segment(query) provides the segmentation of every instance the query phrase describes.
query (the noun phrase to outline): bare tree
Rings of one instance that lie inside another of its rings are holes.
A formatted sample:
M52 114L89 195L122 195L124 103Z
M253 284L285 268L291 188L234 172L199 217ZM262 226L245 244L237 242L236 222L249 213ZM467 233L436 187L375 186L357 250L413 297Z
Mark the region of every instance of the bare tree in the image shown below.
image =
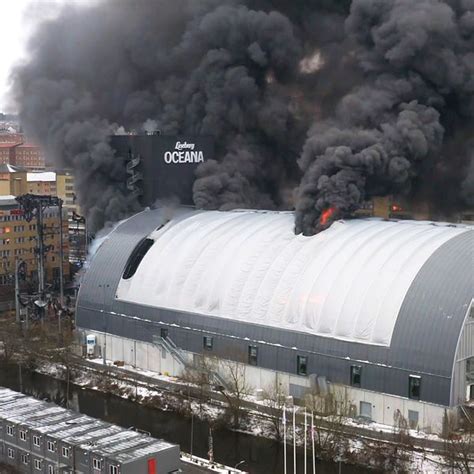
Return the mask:
M230 418L230 423L232 427L236 428L240 426L243 413L242 406L245 397L251 393L251 388L246 379L245 365L236 361L225 360L221 365L225 387L221 387L221 391L228 405L228 411Z
M409 433L409 423L407 419L403 415L400 410L396 409L393 416L394 420L394 424L395 432L397 436L397 440L399 444L408 445L412 446L412 439Z
M280 440L282 435L282 412L288 394L280 380L278 373L276 373L274 381L270 386L265 389L263 394L264 398L264 404L267 409L268 414L271 416L272 424L275 436L277 440Z
M21 342L21 334L18 323L16 323L14 316L5 315L0 318L0 354L6 362L10 362L14 355L18 350L20 346Z
M443 432L442 434L445 439L444 448L445 453L444 457L449 466L454 470L469 474L474 470L474 424L471 419L467 419L463 430L459 429L456 417L451 413L446 410L444 415L443 424Z
M320 456L332 459L336 456L344 453L349 449L348 440L344 434L345 422L345 418L349 416L351 412L351 402L348 397L347 391L335 388L331 391L326 393L320 393L314 391L306 396L306 408L315 414L315 444Z

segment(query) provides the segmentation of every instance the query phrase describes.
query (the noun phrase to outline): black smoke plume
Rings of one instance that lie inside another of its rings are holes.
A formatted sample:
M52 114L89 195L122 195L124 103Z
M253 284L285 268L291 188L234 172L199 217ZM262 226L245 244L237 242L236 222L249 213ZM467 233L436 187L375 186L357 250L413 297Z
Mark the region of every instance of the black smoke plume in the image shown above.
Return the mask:
M195 205L205 209L258 208L296 208L296 232L310 234L317 231L321 214L331 207L333 217L348 215L370 196L421 191L431 199L447 195L440 206L474 205L474 168L470 138L473 109L474 73L474 2L467 0L355 0L351 1L307 0L174 0L106 0L92 7L66 6L57 19L40 24L30 43L30 60L14 70L14 92L25 131L42 143L58 165L74 169L78 190L78 197L92 228L98 229L107 221L115 221L138 209L138 204L126 193L123 157L115 156L107 138L117 130L145 130L152 124L166 134L213 135L216 142L216 160L204 163L198 170L194 188Z

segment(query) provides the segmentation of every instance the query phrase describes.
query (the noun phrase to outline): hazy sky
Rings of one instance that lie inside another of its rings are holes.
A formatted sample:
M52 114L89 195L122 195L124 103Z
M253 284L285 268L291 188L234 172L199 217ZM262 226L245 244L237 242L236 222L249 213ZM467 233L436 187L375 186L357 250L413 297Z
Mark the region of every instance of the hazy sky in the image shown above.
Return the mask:
M12 66L27 55L26 44L28 38L34 29L35 25L44 19L54 17L60 9L61 5L68 3L73 3L81 5L89 5L97 0L1 0L0 9L2 21L0 47L0 112L5 111L14 111L14 105L8 99L7 93L8 89L8 79Z

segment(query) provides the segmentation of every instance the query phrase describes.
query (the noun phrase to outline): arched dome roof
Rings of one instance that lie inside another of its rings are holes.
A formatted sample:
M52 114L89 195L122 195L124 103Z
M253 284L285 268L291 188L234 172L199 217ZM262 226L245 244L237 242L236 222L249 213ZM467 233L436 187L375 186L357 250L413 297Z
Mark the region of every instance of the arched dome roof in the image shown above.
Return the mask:
M286 212L242 211L223 212L192 212L174 219L147 235L155 243L149 244L133 276L119 281L116 296L121 301L245 322L354 342L384 346L390 346L395 324L408 291L424 264L442 245L462 234L473 231L468 227L447 225L416 221L385 221L378 219L359 219L335 222L328 230L311 237L293 234L294 215Z

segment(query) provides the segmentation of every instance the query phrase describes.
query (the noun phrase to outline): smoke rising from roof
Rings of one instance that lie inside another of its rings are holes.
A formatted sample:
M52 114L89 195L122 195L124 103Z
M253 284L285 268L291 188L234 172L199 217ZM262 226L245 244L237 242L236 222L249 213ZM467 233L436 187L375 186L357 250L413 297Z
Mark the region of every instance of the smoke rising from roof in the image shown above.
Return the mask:
M195 205L209 209L254 208L296 208L296 233L314 234L323 211L334 207L334 217L349 214L370 196L421 190L435 200L441 195L450 197L445 206L474 205L474 167L469 139L474 103L474 2L463 0L370 0L336 1L230 0L106 1L86 8L67 5L58 18L41 25L30 43L30 61L15 70L15 93L24 129L43 144L59 165L74 168L78 189L78 197L92 228L98 229L107 221L115 221L138 209L138 203L126 194L123 158L114 155L107 137L120 127L129 130L160 129L163 134L212 135L216 141L216 160L200 165L194 187Z

